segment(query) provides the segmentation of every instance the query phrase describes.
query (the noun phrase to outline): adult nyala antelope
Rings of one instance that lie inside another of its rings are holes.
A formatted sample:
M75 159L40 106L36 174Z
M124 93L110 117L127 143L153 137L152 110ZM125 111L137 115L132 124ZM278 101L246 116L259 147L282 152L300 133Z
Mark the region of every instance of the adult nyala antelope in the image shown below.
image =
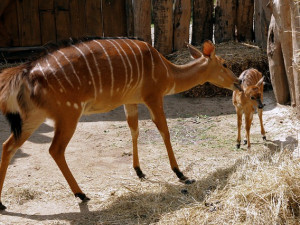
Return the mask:
M13 68L5 69L0 75L0 107L10 124L12 133L3 145L0 172L0 197L9 162L17 150L41 124L47 118L54 120L54 137L49 151L68 183L73 193L82 200L89 200L79 187L66 162L64 152L74 132L79 119L84 114L89 114L107 112L119 106L124 105L127 121L131 131L133 147L133 166L139 178L145 177L140 167L138 155L137 141L139 133L138 126L138 111L137 104L142 103L146 105L149 110L153 121L160 132L166 147L171 167L181 181L189 184L190 180L179 170L171 145L170 137L163 108L163 96L177 93L191 88L196 85L209 82L221 87L233 90L240 88L240 80L224 65L224 61L215 55L215 47L210 41L206 41L203 46L203 53L192 46L188 45L191 54L195 60L183 66L175 65L168 61L155 49L145 42L134 39L118 38L114 39L91 39L72 44L48 53L36 60ZM4 205L0 202L0 208L5 209Z
M242 82L241 87L242 85L242 91L234 91L232 100L236 110L237 116L238 133L237 142L237 148L240 148L241 139L241 135L242 115L245 114L245 119L246 139L244 140L244 144L248 144L248 150L251 146L250 139L250 130L254 112L257 107L260 122L262 138L266 141L265 130L263 125L262 114L264 105L262 104L263 98L263 82L264 78L260 72L255 69L251 68L242 72L239 78Z

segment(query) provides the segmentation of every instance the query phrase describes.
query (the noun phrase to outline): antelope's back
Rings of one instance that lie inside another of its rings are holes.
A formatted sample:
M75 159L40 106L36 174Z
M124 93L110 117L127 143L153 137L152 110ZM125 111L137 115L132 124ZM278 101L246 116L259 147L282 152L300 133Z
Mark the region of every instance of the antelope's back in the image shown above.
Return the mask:
M251 68L242 72L239 78L240 79L242 80L242 86L245 88L249 86L253 86L253 85L257 84L258 81L262 78L262 74L257 70L253 68Z

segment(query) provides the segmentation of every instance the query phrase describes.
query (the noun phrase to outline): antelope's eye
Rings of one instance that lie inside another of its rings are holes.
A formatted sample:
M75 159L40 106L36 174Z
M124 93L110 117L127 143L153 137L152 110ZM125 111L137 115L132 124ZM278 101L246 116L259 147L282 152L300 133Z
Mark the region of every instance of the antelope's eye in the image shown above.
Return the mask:
M226 69L227 68L227 64L224 63L223 65Z
M251 99L254 100L255 100L255 97L252 96Z

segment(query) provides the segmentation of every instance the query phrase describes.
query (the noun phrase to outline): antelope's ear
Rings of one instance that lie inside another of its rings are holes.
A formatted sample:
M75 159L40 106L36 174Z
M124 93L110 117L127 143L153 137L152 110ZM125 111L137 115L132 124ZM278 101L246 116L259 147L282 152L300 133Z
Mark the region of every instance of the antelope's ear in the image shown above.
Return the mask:
M186 44L189 49L191 56L195 59L202 57L202 53L195 47L191 45L186 42L185 44Z
M213 58L215 57L215 47L213 43L209 40L208 40L204 42L203 45L203 54L208 57Z
M260 86L264 84L263 80L264 82L264 77L263 77L257 82L256 86L260 87Z

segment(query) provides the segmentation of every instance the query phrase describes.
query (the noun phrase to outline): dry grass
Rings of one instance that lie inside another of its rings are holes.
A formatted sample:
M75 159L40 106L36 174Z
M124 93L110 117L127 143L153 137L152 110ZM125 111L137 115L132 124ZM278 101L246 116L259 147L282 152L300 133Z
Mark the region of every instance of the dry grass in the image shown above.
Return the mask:
M207 196L204 202L199 202L173 213L164 216L158 224L299 224L300 182L300 166L299 159L293 159L291 151L286 150L272 155L256 155L248 156L238 163L234 173L230 175L224 188L220 187L211 194Z

